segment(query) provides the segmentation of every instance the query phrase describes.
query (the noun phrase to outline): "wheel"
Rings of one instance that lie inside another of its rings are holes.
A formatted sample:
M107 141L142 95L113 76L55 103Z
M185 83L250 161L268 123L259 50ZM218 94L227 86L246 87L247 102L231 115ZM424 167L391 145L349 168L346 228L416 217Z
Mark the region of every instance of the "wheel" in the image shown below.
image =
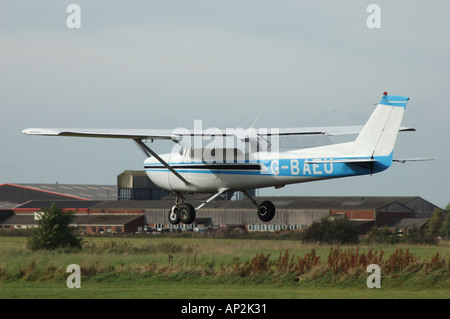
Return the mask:
M275 207L273 203L269 201L263 201L259 206L258 211L258 215L259 219L265 222L269 222L270 221L274 218L275 214Z
M194 222L196 215L196 213L194 208L191 204L185 203L187 204L180 205L179 208L179 214L181 222L185 224L190 224Z
M180 222L180 217L179 208L176 204L175 207L174 205L169 213L168 218L170 223L174 225L179 224Z

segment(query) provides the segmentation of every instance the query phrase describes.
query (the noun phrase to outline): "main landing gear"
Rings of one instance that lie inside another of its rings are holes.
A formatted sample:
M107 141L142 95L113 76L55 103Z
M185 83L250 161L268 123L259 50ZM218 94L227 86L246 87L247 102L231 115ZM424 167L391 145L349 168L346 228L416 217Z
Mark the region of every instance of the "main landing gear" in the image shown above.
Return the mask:
M187 203L183 203L184 198L180 194L176 194L176 198L175 205L171 209L168 216L169 222L174 225L178 224L181 222L184 224L191 224L194 222L196 215L196 211L198 210L224 192L226 189L220 191L211 197L196 208L194 208L191 204ZM257 214L260 220L264 222L269 222L274 218L275 214L275 208L274 204L270 201L264 201L258 204L254 198L249 195L247 191L243 191L244 195L248 197L253 204L257 207Z
M258 203L247 191L242 191L245 196L257 207L257 213L260 220L264 222L268 222L272 220L274 218L276 209L275 208L274 204L270 201L264 201L259 204Z

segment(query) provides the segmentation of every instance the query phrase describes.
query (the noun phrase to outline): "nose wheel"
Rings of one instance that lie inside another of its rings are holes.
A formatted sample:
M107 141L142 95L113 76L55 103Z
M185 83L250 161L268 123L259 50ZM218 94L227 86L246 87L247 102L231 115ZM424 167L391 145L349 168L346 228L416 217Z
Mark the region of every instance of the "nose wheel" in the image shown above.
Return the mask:
M177 205L174 205L171 209L170 213L169 211L168 219L171 224L175 225L179 224L181 219L180 220L180 215L179 210Z

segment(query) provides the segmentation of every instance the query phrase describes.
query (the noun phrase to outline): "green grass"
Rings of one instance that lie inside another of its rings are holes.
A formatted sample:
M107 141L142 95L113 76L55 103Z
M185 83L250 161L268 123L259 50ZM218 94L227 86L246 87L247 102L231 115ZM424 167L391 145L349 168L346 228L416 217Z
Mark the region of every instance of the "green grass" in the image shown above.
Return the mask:
M212 238L115 238L87 237L84 250L71 252L59 251L32 252L26 248L26 237L0 236L0 298L142 298L157 299L180 298L229 298L233 299L252 298L277 298L281 299L306 298L448 298L450 294L449 268L450 242L445 241L436 246L412 245L405 246L373 245L343 246L337 251L340 255L335 258L339 265L332 271L326 263L331 251L331 246L304 244L296 240L256 240ZM360 264L346 270L350 256L366 254L370 251L383 252L382 289L367 289L366 280L368 275ZM66 285L67 274L66 267L70 264L78 264L81 268L81 289L69 289ZM297 258L302 258L314 250L320 262L304 271L299 277ZM404 263L404 269L387 273L397 263ZM390 256L398 256L395 260L388 262ZM407 259L406 250L413 258Z
M258 284L227 284L175 283L146 280L140 282L125 283L113 282L83 282L80 289L68 289L64 283L46 282L18 282L0 283L0 299L7 299L95 299L220 299L357 299L449 299L449 289L418 289L390 288L370 289L366 287L354 288L301 286L273 284L262 285Z

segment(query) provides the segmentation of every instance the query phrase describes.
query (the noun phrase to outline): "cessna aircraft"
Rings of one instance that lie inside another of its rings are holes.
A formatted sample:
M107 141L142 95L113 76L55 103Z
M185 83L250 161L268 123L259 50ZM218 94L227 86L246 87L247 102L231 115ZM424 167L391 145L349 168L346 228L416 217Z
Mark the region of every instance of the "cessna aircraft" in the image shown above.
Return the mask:
M414 129L400 126L409 97L388 95L386 91L365 126L270 129L228 129L224 132L218 129L178 129L174 130L120 129L69 129L31 128L22 131L28 135L67 136L132 139L139 145L148 157L144 162L144 167L148 176L157 186L173 192L176 196L175 204L167 215L171 224L191 224L195 219L196 211L226 191L242 191L257 208L258 217L265 222L272 220L275 215L275 205L269 201L258 202L249 194L248 190L266 187L280 188L290 184L320 180L377 173L386 170L393 163L393 149L399 131L414 131ZM170 140L176 143L171 153L157 155L145 142L149 140ZM184 195L189 193L208 193L214 195L195 208L184 200ZM358 134L355 141L333 144L328 137L345 134Z

